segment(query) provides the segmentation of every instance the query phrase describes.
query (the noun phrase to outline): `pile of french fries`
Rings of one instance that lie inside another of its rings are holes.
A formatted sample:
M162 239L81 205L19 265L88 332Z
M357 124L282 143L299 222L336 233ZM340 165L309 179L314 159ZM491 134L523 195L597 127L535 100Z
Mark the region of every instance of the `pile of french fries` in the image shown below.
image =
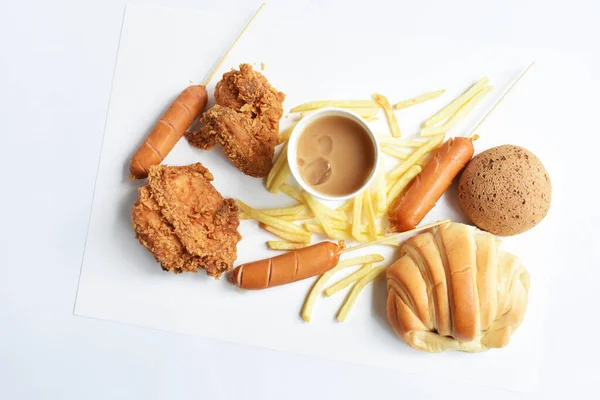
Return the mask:
M352 284L354 284L338 312L336 317L338 321L344 322L362 289L384 271L385 267L381 266L373 267L373 263L383 261L384 257L378 254L371 254L340 261L337 266L323 274L315 283L309 293L302 308L301 315L306 322L310 322L315 302L318 295L322 293L329 297ZM336 283L322 290L333 275L342 270L354 266L360 266L360 268Z
M390 212L414 179L422 170L443 142L447 133L458 126L492 90L488 78L483 78L423 123L420 130L420 137L411 140L402 138L395 110L402 110L442 96L446 90L429 92L414 98L392 104L384 95L375 93L372 100L329 100L307 102L291 109L291 114L303 118L316 110L326 107L348 108L368 121L375 121L379 112L383 110L391 135L377 135L382 152L397 165L387 171L382 161L372 186L351 200L335 209L320 202L303 190L287 183L290 173L287 158L287 143L295 123L280 134L279 144L283 146L266 180L266 188L273 193L283 193L296 201L295 205L289 207L260 210L251 207L238 200L240 218L257 220L261 228L280 239L267 241L268 248L279 250L299 249L311 243L313 233L335 240L370 242L384 237L387 221L386 215ZM301 313L303 319L309 323L316 298L322 291L328 297L354 283L337 316L338 321L344 321L362 288L385 270L383 266L373 267L373 263L383 261L383 257L375 254L342 261L334 268L321 276L310 291ZM335 273L345 268L360 265L359 269L335 284L323 290L326 283ZM395 239L382 243L397 246Z
M411 140L402 138L395 112L442 96L446 90L432 91L411 99L401 101L392 105L386 96L376 93L371 100L328 100L307 102L291 109L291 115L298 115L302 118L312 112L324 107L336 107L348 109L367 119L375 119L379 112L383 111L389 126L390 135L378 135L382 152L397 165L387 172L382 159L372 187L336 209L326 206L299 188L288 185L287 181L291 175L287 160L287 143L295 123L281 133L279 142L282 147L266 180L266 189L275 194L282 192L297 201L296 206L263 210L254 209L242 203L240 217L254 219L260 222L260 227L281 239L268 241L267 245L272 249L282 250L297 249L310 244L312 234L318 234L334 240L343 240L366 242L381 238L385 233L387 221L385 217L430 159L434 151L442 145L447 132L454 128L469 115L484 96L492 91L488 78L483 78L423 123L420 132L421 137ZM396 245L393 241L386 244Z

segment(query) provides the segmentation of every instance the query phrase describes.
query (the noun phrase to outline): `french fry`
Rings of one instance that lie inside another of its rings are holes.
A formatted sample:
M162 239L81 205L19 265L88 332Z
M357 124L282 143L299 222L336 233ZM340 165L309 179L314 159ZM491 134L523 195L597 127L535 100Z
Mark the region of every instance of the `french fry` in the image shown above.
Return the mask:
M422 168L424 168L431 159L433 156L433 152L430 152L421 158L415 165L419 165Z
M443 141L445 135L441 134L433 137L432 139L426 142L422 146L412 153L410 157L405 161L388 174L388 179L395 179L399 177L405 173L409 168L415 164L424 156L431 151L440 146Z
M361 216L362 206L362 201L363 193L361 192L354 198L353 205L353 210L352 231L352 235L356 240L360 240L361 233L362 229L362 220Z
M349 200L341 206L336 209L336 211L344 212L352 210L353 204L353 199Z
M378 120L379 118L375 116L371 117L364 117L365 121L370 122L372 122Z
M346 231L351 234L352 225L351 223L347 221L331 220L331 225L333 229L337 229L341 230ZM381 227L377 227L376 230L376 234L383 234L385 233L383 228ZM365 226L363 226L363 228L360 233L363 234L367 234L369 229ZM363 209L366 202L366 201L364 197L363 198Z
M390 128L391 135L394 137L400 137L401 134L397 119L387 97L377 93L373 94L373 98L383 109Z
M386 210L386 191L385 168L384 161L385 160L381 159L377 173L375 178L373 187L374 191L375 203L374 201L376 214L379 216L383 216Z
M315 218L314 215L308 214L303 214L299 215L289 215L279 216L278 218L285 221L303 221L313 219Z
M309 232L301 233L303 234L296 233L292 233L279 229L273 227L269 225L263 223L259 223L259 226L263 229L281 238L291 242L296 242L308 244L311 240L311 236Z
M297 123L295 123L289 127L285 130L279 135L279 142L277 143L281 144L285 143L288 141L291 134Z
M266 215L255 209L247 205L241 201L237 200L238 207L250 217L264 224L283 231L291 233L305 234L308 232L301 227L290 222L281 220L276 217Z
M333 228L333 236L329 239L340 240L353 241L357 241L363 243L370 242L366 234L361 232L358 240L350 233L346 230L344 230ZM305 223L304 225L305 229L312 233L314 233L326 236L325 232L321 226L317 224ZM397 247L400 245L397 240L391 239L379 244L388 245ZM384 237L384 235L378 235L377 239L380 239Z
M323 214L334 219L341 220L346 220L346 216L344 212L340 212L325 205L316 200L310 193L303 191L302 194L305 202L311 209L315 215L319 214Z
M399 147L406 147L417 148L422 146L426 142L415 140L408 140L396 138L384 135L378 135L377 136L379 141L382 146Z
M269 191L275 194L279 193L282 185L285 183L291 174L291 171L288 163L286 162L280 169L276 176L273 179ZM286 158L287 160L287 155Z
M378 276L385 270L385 266L379 266L370 270L366 275L359 279L353 287L349 294L338 313L337 318L338 322L344 322L353 306L360 293L364 287Z
M441 126L435 126L423 127L420 132L420 136L431 136L440 133L447 133L467 117L481 100L484 97L493 90L492 86L486 86L459 109Z
M333 237L334 233L333 234L333 229L325 213L321 212L319 208L321 204L316 200L307 192L303 192L304 198L308 206L315 215L320 224L328 237ZM330 210L335 213L335 210L332 210L325 206L322 206Z
M311 214L302 214L296 213L298 214L278 215L271 215L276 216L280 219L286 221L300 221L312 219L315 217ZM241 219L252 219L244 212L239 212L237 216ZM273 211L271 210L262 210L260 211L268 215L270 214L263 212L266 211ZM290 210L295 207L291 207L286 209L280 209L283 210ZM277 208L272 210L278 210Z
M416 165L412 165L391 187L387 194L387 208L391 207L390 206L400 194L412 181L422 170L421 166Z
M260 212L266 215L275 216L288 216L300 214L302 212L308 210L304 204L299 205L290 207L282 208L278 208L258 210Z
M276 160L273 165L267 177L266 184L267 189L271 192L272 183L275 178L278 174L284 164L287 164L287 142L278 155Z
M351 108L377 108L378 104L372 100L324 100L320 101L315 101L304 103L295 107L290 110L290 113L308 111L326 107Z
M379 107L375 107L371 108L348 108L349 111L353 112L358 115L365 119L373 118L377 115L379 111Z
M330 286L324 290L324 294L329 297L343 289L364 276L370 271L372 267L372 263L364 265L359 269L344 278L336 283Z
M393 105L393 110L398 110L406 108L431 100L435 99L439 97L445 93L445 89L443 90L429 92L411 99L401 101Z
M367 222L366 226L367 228L367 235L369 238L369 240L377 240L377 230L376 219L371 196L370 191L367 187L363 196L363 209Z
M332 228L332 236L327 235L323 229L321 225L310 223L305 223L304 226L307 231L329 237L330 239L339 240L346 240L351 241L349 240L355 241L356 239L349 233L345 230L338 229ZM364 235L365 241L366 239L366 235Z
M375 118L375 117L379 111L379 110L378 106L377 108L344 108L352 112L365 119ZM300 119L305 118L310 115L317 110L310 110L312 111L308 111L300 112ZM341 107L339 108L343 108L345 107Z
M305 204L305 201L302 195L302 191L301 189L292 187L286 184L283 184L280 189L283 193L301 203Z
M305 322L310 322L315 300L317 296L321 291L323 287L332 276L337 272L348 267L381 261L384 259L381 255L375 254L370 254L372 255L361 256L341 261L332 269L324 273L315 283L308 294L302 309L301 315Z
M381 151L384 153L393 157L400 160L406 160L410 155L411 154L398 149L384 145L384 146L381 147Z
M289 250L298 249L306 247L306 243L298 243L286 241L267 241L267 244L270 249L277 250Z
M453 114L468 101L480 91L489 83L489 79L486 76L472 86L466 91L455 99L441 110L423 123L424 127L428 127L433 126L440 122L444 120L448 117Z

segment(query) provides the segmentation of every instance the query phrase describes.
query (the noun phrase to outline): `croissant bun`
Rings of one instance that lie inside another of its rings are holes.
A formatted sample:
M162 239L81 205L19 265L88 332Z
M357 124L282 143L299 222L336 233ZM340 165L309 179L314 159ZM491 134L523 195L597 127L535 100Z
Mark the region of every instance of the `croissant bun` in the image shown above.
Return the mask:
M401 256L386 272L388 294L387 307L388 318L397 335L415 349L431 352L440 352L446 350L456 350L475 352L506 346L512 334L522 322L527 305L529 285L529 275L518 258L499 249L501 242L492 234L480 231L471 226L457 223L447 223L407 240L400 249Z

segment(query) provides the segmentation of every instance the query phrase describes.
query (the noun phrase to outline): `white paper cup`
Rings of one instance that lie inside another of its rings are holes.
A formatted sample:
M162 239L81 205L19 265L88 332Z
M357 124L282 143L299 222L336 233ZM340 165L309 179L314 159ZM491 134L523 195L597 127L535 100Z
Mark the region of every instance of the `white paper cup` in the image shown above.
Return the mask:
M354 197L370 186L376 175L377 169L379 167L380 149L377 137L363 119L358 115L346 109L334 108L323 108L302 119L294 128L288 140L287 154L288 162L292 175L304 190L314 196L323 200L334 201L346 200ZM370 138L374 147L375 157L375 161L369 177L359 189L351 193L340 196L333 196L322 193L315 189L305 182L301 175L297 161L297 150L300 137L307 125L319 119L328 116L340 116L354 121L359 124Z

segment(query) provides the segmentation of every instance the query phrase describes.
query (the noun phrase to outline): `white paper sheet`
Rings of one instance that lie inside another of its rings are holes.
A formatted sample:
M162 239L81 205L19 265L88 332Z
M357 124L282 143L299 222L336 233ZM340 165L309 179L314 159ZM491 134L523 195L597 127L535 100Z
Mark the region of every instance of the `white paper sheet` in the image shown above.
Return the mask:
M177 9L128 7L124 22L75 311L79 315L337 360L526 392L534 390L541 356L546 297L551 271L560 261L557 233L560 214L554 211L537 227L525 234L505 240L505 248L522 258L531 275L530 302L526 318L507 348L478 354L448 353L432 355L414 351L396 337L385 319L385 283L381 279L363 292L346 323L337 323L334 318L345 294L318 300L312 323L303 323L298 314L313 279L254 293L237 290L223 279L216 281L202 273L175 275L163 272L146 249L137 242L132 231L130 211L142 183L127 180L129 158L165 108L190 81L201 82L250 15ZM315 13L302 8L290 16L276 5L268 6L241 41L209 87L210 94L221 73L242 62L266 63L265 74L273 85L287 94L285 109L306 100L334 98L367 98L374 92L386 93L393 102L444 87L448 92L440 99L397 113L405 137L416 135L419 123L485 74L497 88L455 135L465 134L534 57L539 63L484 126L476 146L477 151L508 142L531 149L543 160L557 188L562 180L560 157L555 157L562 143L561 124L546 118L558 106L551 100L568 89L559 77L568 61L547 54L536 54L520 49L505 49L492 44L456 42L425 36L395 37L393 25L373 22L368 29L352 29L360 10L333 25L328 23L332 9ZM225 196L239 198L258 208L293 203L288 198L267 193L261 180L248 177L236 170L219 149L208 152L195 150L183 139L166 159L166 163L181 165L201 161L215 176L214 186ZM240 228L243 238L238 247L238 263L274 255L263 244L270 236L258 229L255 222L243 221ZM423 222L447 218L463 221L453 188ZM394 252L387 247L373 247L353 255L381 252L389 265L394 259ZM389 134L382 115L374 125L379 133ZM553 211L562 199L555 189ZM547 82L554 82L553 96L548 96Z

